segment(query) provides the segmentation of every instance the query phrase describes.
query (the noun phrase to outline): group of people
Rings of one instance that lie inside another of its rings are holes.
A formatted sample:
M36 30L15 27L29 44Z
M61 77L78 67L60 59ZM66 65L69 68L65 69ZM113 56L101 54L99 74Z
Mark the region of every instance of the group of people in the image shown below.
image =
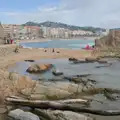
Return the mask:
M54 47L53 49L52 47L52 53L56 53L54 52L59 53L61 53L59 51L55 51ZM44 52L47 52L47 49L44 49Z
M88 50L94 50L95 46L93 45L94 46L86 45L85 49Z
M15 40L11 39L4 38L5 42L5 44L13 44L15 42L13 41Z

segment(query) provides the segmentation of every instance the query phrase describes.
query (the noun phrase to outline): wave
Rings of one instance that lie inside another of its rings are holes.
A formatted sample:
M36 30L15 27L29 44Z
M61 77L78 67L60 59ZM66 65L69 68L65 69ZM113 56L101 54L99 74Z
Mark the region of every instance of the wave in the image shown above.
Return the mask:
M29 47L24 45L21 47L26 48L32 49L32 47Z
M86 45L87 44L70 44L67 46L72 47L82 47Z
M72 47L86 47L84 46L89 45L92 46L96 44L93 43L90 43L86 44L70 44L67 46Z

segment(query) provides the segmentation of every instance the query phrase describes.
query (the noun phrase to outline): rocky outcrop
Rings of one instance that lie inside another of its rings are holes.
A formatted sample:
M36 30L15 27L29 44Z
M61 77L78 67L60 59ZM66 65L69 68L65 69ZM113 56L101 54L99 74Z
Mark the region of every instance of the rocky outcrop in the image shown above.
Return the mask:
M51 68L52 68L53 65L51 64L35 64L31 66L26 70L26 71L30 73L39 73L47 71Z
M15 89L19 92L20 92L25 89L27 89L32 90L36 84L36 81L33 81L30 77L26 76L22 76L16 73L9 73L9 78L11 81L13 85L14 89Z
M99 48L108 47L119 47L120 43L120 30L114 30L110 31L110 33L108 35L101 38L95 41L96 48L97 47L101 47Z

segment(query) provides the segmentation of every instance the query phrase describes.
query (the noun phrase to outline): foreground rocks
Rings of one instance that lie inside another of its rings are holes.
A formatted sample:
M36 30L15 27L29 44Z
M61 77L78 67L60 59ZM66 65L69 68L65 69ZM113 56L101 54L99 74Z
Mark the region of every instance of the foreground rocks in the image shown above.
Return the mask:
M32 113L28 112L24 112L23 110L17 109L16 110L10 111L8 115L8 120L40 120L38 116Z
M67 98L71 96L72 96L77 93L78 94L83 92L84 91L88 91L94 88L91 86L91 82L83 82L83 80L81 80L81 76L76 76L80 78L78 79L74 78L73 82L68 82L70 81L63 82L66 80L63 78L62 77L60 82L59 80L54 82L50 81L49 82L47 81L36 81L31 79L30 77L26 76L22 76L16 73L12 73L1 71L1 77L5 79L1 79L0 86L0 92L1 90L0 97L0 101L1 103L4 102L4 98L7 96L17 95L20 96L31 99L36 100L54 100ZM77 79L77 83L76 81Z
M85 75L69 77L59 78L61 79L54 82L52 81L44 81L38 82L40 81L34 81L30 78L27 76L21 76L16 73L10 73L9 77L11 81L14 88L15 92L19 93L30 99L35 100L55 100L67 98L77 93L78 94L83 92L84 91L88 91L94 88L94 83L95 81L88 80L84 78L84 79L81 77L85 77L90 75ZM66 78L68 81L64 82Z
M30 77L26 76L22 76L16 73L10 73L6 71L2 70L0 70L0 104L4 104L4 100L6 96L19 95L23 92L21 91L24 91L24 89L27 89L26 93L27 92L31 93L33 88L35 87L36 83L36 81L33 81Z
M88 117L88 116L73 112L69 111L65 111L53 110L46 110L36 109L32 112L34 112L34 114L30 112L24 112L24 111L20 109L15 109L17 110L10 111L8 114L8 120L93 120L93 118Z
M56 111L49 110L45 110L35 109L35 111L37 114L46 116L46 119L53 120L93 120L93 119L84 115L77 113L69 111L64 111L54 110Z
M30 73L39 73L47 71L53 67L53 65L51 64L33 64L35 65L31 65L26 71Z

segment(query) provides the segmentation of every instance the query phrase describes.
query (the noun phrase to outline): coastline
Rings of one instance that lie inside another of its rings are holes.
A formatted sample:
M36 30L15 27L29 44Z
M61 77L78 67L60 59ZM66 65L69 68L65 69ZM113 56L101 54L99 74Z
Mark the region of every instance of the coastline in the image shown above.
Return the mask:
M20 40L20 43L26 43L39 42L45 42L57 40L94 40L98 38L99 37L78 37L78 38L64 39L60 38L62 39L58 38L55 39L51 38L44 38L32 40Z
M52 49L50 48L45 49L48 51L46 52L44 52L44 48L33 48L31 49L27 48L23 48L21 49L20 49L19 53L15 54L15 53L11 55L5 57L3 58L7 60L3 61L0 61L3 63L0 63L0 65L3 66L1 67L6 69L6 70L13 65L14 65L18 62L25 61L23 60L30 59L36 60L45 59L53 59L64 58L68 58L72 57L80 59L85 59L87 57L91 57L91 51L81 50L64 49L62 48L58 49L60 48L55 48L55 53L52 53ZM56 53L59 52L61 53Z

